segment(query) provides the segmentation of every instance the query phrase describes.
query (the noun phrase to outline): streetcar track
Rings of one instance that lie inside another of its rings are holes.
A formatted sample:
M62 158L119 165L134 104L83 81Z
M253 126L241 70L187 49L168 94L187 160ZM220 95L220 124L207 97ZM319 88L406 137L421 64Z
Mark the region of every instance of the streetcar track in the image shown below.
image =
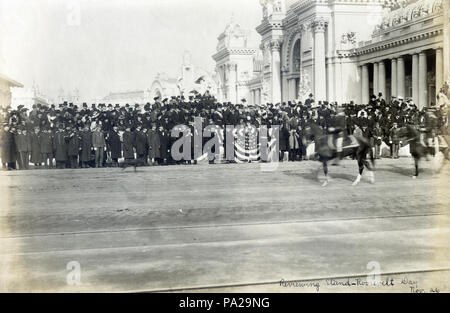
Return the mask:
M94 251L99 252L127 250L148 249L156 249L182 247L215 246L228 247L249 244L256 242L261 245L263 243L277 243L300 242L305 240L318 239L330 237L334 238L339 237L352 236L356 234L360 235L362 234L366 235L384 233L394 233L411 231L413 229L400 229L398 230L386 230L382 232L378 230L363 232L351 232L329 233L310 235L299 235L295 238L291 238L287 239L283 237L269 238L261 239L261 238L222 240L208 241L186 242L159 243L152 245L147 244L119 246L115 247L90 247L82 248L39 251L8 253L0 253L1 256L22 256L43 255L54 254L75 253L90 252ZM429 231L434 230L437 228L422 228L421 231ZM447 234L450 234L450 228L443 228ZM144 253L148 251L140 251Z
M95 230L71 232L42 233L30 234L25 234L9 236L0 236L0 239L8 239L32 237L61 236L64 235L80 235L87 234L110 233L128 232L172 230L213 228L222 227L239 227L246 226L269 225L292 224L329 222L338 221L348 221L371 220L379 219L398 218L420 217L437 216L449 216L450 213L444 212L434 212L436 213L416 214L369 216L336 218L301 220L287 221L265 222L242 223L224 224L194 225L177 226L155 227L134 228L116 229L109 229Z

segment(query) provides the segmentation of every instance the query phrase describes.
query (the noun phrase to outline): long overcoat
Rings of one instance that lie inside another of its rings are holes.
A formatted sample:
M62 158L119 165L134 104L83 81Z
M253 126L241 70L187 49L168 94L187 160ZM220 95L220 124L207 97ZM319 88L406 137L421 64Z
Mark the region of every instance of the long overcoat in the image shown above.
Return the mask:
M125 131L123 134L123 157L126 159L134 159L134 152L133 148L135 145L135 134L131 132Z
M53 154L53 136L51 133L47 133L43 132L45 133L41 133L40 138L40 149L41 153L46 154Z
M74 132L69 135L68 150L68 156L78 156L80 145L81 147L81 141L78 132Z
M55 134L53 142L53 146L55 153L55 160L58 161L67 161L68 157L68 144L69 138L67 135L64 131L60 132L59 131L55 133Z
M111 153L111 158L116 159L117 157L117 159L122 157L121 144L120 138L119 134L114 131L115 130L110 130L107 136L106 142L107 144L107 148Z
M137 131L135 134L135 141L136 153L139 155L145 155L147 151L147 137L145 133L141 131Z
M149 158L159 158L160 156L160 138L158 132L154 130L149 130L147 134L147 139L149 150Z
M31 150L31 158L30 162L35 164L38 163L38 164L43 162L42 158L41 147L41 143L40 134L32 133L30 134Z
M92 152L91 154L92 146L92 132L88 130L80 132L81 144L81 161L84 162L88 162L92 160Z
M12 133L8 131L6 132L2 131L1 136L0 134L1 155L2 162L5 163L15 162L16 158L15 148L14 137L13 133Z

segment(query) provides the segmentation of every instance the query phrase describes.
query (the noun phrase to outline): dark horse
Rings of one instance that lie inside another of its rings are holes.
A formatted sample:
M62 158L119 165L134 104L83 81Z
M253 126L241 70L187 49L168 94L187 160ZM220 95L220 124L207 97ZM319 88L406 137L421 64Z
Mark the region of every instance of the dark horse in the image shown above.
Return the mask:
M323 171L325 175L325 180L321 186L325 186L329 184L328 169L328 162L338 157L334 141L335 135L326 133L321 127L314 123L311 123L306 129L305 134L315 142L315 150L323 167ZM373 153L370 153L371 165L367 160L367 153L371 152L371 146L369 140L363 137L357 138L350 136L347 138L351 143L344 141L343 146L342 157L350 156L358 161L359 173L352 185L355 186L360 182L363 172L365 166L368 169L370 182L374 183L375 179L372 167L374 163Z
M412 125L408 125L399 129L399 136L402 142L403 147L409 143L410 148L410 152L414 160L415 170L413 178L417 178L419 174L419 163L420 159L430 154L435 156L435 159L438 163L435 169L436 173L444 163L439 161L440 156L436 152L441 152L446 156L448 152L448 145L444 137L440 136L438 142L435 147L431 146L427 146L426 139L424 140L425 134L420 132L417 128Z

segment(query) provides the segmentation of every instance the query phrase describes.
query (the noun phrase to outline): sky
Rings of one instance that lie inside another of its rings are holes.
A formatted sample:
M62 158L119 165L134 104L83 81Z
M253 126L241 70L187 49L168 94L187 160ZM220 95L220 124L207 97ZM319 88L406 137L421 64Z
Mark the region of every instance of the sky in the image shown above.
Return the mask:
M211 56L216 52L217 38L232 17L245 29L250 30L249 44L257 47L260 39L254 28L261 22L262 14L259 0L0 0L0 72L29 87L35 83L44 94L51 98L56 98L61 88L66 92L79 88L81 100L101 98L112 92L149 89L152 82L158 72L165 72L170 76L179 77L184 51L190 51L193 64L211 72L214 68L214 62Z

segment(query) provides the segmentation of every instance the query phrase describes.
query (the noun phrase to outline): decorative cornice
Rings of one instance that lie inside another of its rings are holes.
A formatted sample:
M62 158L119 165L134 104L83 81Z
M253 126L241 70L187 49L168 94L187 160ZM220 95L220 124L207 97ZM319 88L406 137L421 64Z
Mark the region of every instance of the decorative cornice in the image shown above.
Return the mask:
M250 48L227 48L219 51L212 56L212 57L216 62L224 58L225 57L232 55L252 55L256 53L256 49Z
M402 38L398 38L394 40L387 41L374 43L360 48L355 49L353 55L358 56L378 51L403 45L409 43L422 40L433 37L437 36L443 33L443 29L435 29L423 33L417 34Z
M270 21L266 19L262 23L256 27L256 31L261 35L263 35L273 30L283 30L283 23L280 19L280 21Z
M381 24L376 26L374 32L375 36L387 31L392 31L392 29L396 28L411 21L423 18L432 15L443 12L443 0L421 0L410 4L406 6L389 12L383 16Z

